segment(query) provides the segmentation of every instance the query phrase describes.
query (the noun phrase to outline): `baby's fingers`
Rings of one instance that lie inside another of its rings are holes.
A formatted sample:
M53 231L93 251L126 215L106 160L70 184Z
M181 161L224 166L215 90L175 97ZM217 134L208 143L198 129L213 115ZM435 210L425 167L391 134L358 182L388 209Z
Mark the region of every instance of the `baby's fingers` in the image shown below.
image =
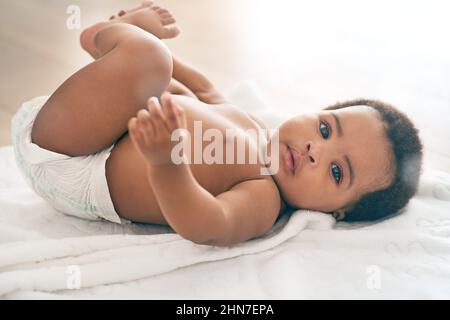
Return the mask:
M147 144L151 142L151 137L155 135L156 130L152 121L150 115L148 111L144 109L141 109L137 114L137 130L140 130L141 135L143 136L145 141Z
M179 108L177 104L173 102L171 95L168 93L164 93L161 98L162 104L162 108L166 118L167 124L168 127L171 132L179 128L184 128L185 126L185 121L183 121L180 117L180 109L182 113L182 110L180 106Z
M148 108L152 122L156 132L155 133L156 136L164 134L168 129L165 123L165 117L161 109L161 107L157 98L155 97L151 97L148 101Z
M140 130L137 127L137 123L138 121L136 117L134 117L129 121L128 126L128 128L131 139L137 146L141 146L144 142L144 139L142 135Z

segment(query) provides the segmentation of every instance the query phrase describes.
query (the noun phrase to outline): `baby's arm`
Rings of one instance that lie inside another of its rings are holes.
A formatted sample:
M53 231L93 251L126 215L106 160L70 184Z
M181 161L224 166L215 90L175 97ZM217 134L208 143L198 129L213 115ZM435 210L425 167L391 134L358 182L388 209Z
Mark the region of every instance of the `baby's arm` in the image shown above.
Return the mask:
M154 191L161 209L166 220L173 229L183 237L196 243L220 246L229 246L262 235L268 231L275 221L280 209L280 201L276 187L273 182L268 179L249 180L238 184L230 190L215 197L202 187L193 176L188 164L176 165L169 165L155 167L150 166L148 173Z
M188 96L189 97L197 99L197 96L188 88L185 85L173 78L172 78L170 82L168 87L167 87L166 91L172 94Z
M179 60L179 59L173 56L173 78L175 79L184 85L191 91L193 92L198 99L206 103L213 104L218 104L226 102L226 100L214 86L210 80L206 78L206 76L196 69Z
M129 130L131 139L146 161L148 169L147 174L161 210L166 220L173 229L183 237L196 243L222 246L234 244L264 234L273 224L280 209L280 200L276 186L270 179L262 179L245 181L237 185L230 190L215 197L200 185L192 174L189 164L173 164L171 158L171 151L174 145L170 140L171 132L178 128L185 128L185 120L182 110L173 103L169 94L164 94L161 99L162 108L155 97L149 100L149 110L141 110L136 118L130 119Z

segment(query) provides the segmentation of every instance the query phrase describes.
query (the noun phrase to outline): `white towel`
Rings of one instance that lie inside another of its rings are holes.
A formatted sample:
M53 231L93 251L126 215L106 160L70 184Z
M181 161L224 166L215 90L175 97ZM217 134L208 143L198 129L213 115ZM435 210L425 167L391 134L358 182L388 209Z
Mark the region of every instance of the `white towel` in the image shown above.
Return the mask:
M230 247L215 247L195 244L182 238L177 234L139 235L116 235L96 236L28 241L22 241L0 245L0 296L16 291L54 291L70 289L70 282L74 266L79 273L82 288L115 283L119 283L151 277L180 268L203 262L217 261L260 252L273 248L296 235L305 228L321 230L331 229L336 221L331 216L322 213L303 211L298 210L291 215L287 214L282 216L268 233L263 237L255 239Z

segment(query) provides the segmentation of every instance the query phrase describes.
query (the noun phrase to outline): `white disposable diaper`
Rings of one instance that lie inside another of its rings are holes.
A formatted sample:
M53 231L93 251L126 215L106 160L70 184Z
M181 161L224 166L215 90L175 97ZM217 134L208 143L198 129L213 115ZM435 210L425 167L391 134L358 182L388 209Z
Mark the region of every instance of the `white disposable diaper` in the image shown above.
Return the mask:
M49 98L44 96L35 98L24 103L13 118L11 126L12 140L16 161L25 179L35 192L47 201L57 210L64 213L86 219L95 220L105 219L120 224L121 220L114 208L107 184L105 172L105 164L111 152L113 145L105 150L88 156L72 157L46 150L31 142L31 132L34 121L39 111Z

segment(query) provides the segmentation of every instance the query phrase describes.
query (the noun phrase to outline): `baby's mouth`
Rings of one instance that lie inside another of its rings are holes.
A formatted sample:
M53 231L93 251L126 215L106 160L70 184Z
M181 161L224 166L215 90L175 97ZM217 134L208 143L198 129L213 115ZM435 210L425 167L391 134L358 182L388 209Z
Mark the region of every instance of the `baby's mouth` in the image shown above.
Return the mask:
M293 171L292 169L293 175L295 175L297 171L300 167L302 162L302 155L294 148L288 146L289 152L290 153L293 165Z
M291 175L295 175L296 165L296 159L293 149L288 145L286 145L287 149L284 159L287 169L293 174Z

